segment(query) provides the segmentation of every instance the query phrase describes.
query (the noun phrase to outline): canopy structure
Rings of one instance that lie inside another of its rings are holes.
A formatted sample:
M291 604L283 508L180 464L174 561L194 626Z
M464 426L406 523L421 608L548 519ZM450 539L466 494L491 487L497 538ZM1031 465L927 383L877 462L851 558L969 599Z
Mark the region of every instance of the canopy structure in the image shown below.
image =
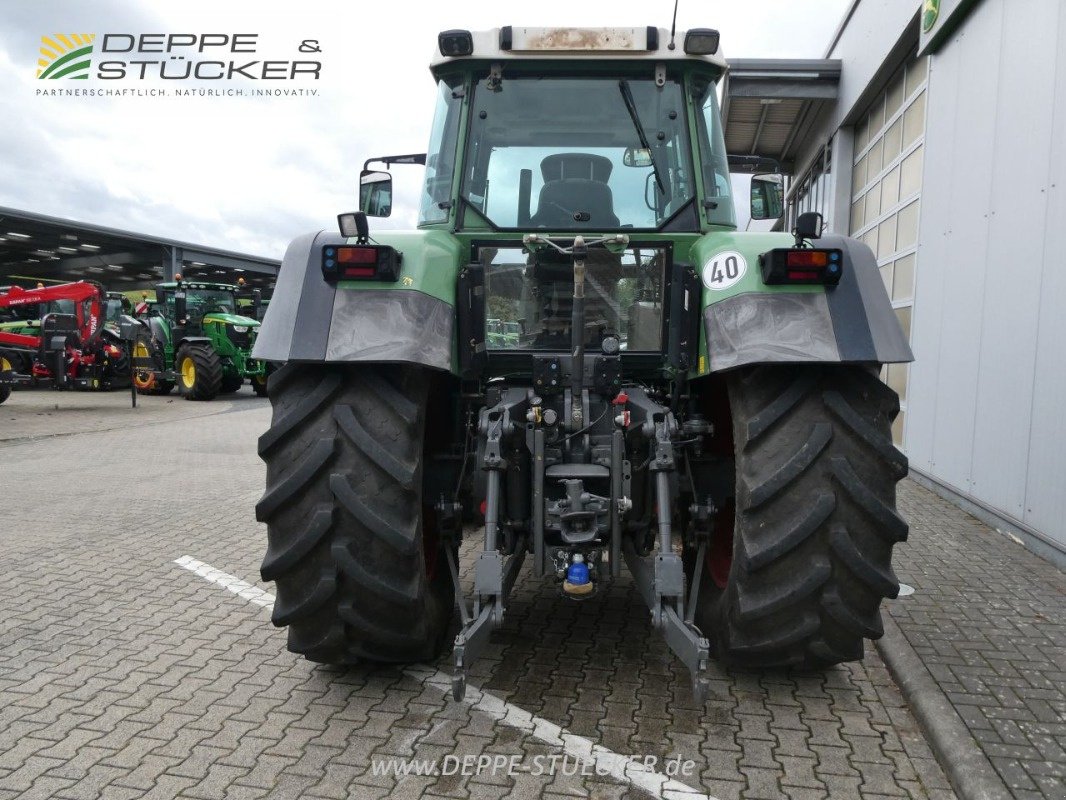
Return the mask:
M757 156L778 162L783 172L791 174L796 154L796 144L803 141L825 107L834 103L837 97L841 71L841 61L835 60L736 59L731 61L723 89L722 111L727 153L732 155Z
M94 279L117 291L146 288L180 273L186 277L234 284L242 276L249 285L266 290L272 289L280 264L277 260L7 208L0 207L0 285L28 285L71 282L83 279Z

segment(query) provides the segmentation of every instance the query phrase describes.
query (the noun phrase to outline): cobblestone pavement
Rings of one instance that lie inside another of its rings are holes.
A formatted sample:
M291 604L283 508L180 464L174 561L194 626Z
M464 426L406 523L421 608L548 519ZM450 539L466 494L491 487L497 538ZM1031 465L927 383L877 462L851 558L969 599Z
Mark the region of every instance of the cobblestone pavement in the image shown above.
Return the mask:
M395 668L322 668L289 654L265 610L172 563L186 554L270 592L257 578L265 537L252 512L264 480L254 441L267 424L268 408L245 391L230 402L168 405L172 412L204 416L161 422L153 405L128 413L125 395L93 395L99 432L76 434L62 414L36 419L56 396L46 393L17 394L0 412L4 429L34 430L34 437L0 441L0 620L0 798L96 798L423 797L428 798L643 797L631 786L594 775L374 776L371 760L500 754L531 759L558 752L519 729ZM806 675L713 671L710 701L701 709L692 705L688 675L649 627L647 612L628 578L587 603L573 605L525 574L520 579L504 628L474 670L473 684L520 709L623 755L679 756L694 761L696 774L678 779L717 798L831 798L926 797L944 800L955 796L873 647L864 662ZM924 594L941 577L909 566L926 558L914 555L902 571ZM924 514L931 501L911 490L908 512ZM44 438L51 426L71 434ZM960 695L970 691L960 675Z
M226 412L230 409L263 404L246 386L240 392L228 395L206 404L184 400L176 391L166 396L137 395L137 408L132 407L129 391L95 392L39 390L15 390L0 407L0 446L27 440L113 430L137 430L136 436L149 437L148 431L138 431L161 422L170 422Z
M910 540L897 550L895 569L900 579L916 587L915 595L889 605L890 613L1015 798L1066 799L1066 576L1050 564L924 488L905 481L900 499L901 510L911 523Z

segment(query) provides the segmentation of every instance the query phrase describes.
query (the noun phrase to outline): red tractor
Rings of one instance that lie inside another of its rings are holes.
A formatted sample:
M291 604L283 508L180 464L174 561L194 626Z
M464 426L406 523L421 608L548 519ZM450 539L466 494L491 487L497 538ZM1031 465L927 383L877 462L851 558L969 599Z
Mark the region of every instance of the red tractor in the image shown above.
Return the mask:
M104 328L107 298L103 285L89 281L79 282L26 290L16 286L0 291L0 310L18 311L36 306L43 311L38 323L28 322L13 329L9 326L0 327L0 402L7 400L13 384L49 383L56 389L80 388L85 389L109 388L129 379L129 349L118 335Z

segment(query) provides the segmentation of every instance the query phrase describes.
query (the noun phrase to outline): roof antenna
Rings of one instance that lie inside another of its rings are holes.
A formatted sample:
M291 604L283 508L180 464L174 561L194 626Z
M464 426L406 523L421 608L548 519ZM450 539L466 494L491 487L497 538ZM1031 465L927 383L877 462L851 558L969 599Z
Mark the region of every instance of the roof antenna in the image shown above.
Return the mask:
M676 25L676 20L679 0L675 0L675 5L671 27L670 40L667 48L672 51L675 49L675 42L674 44Z

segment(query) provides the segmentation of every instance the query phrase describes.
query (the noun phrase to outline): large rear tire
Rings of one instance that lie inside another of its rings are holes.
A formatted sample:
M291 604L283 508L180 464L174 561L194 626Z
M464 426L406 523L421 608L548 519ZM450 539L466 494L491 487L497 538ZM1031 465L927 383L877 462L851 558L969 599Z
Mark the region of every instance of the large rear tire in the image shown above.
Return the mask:
M898 397L867 368L843 366L763 366L738 372L729 382L736 464L735 523L718 526L709 551L700 593L697 623L710 635L717 658L728 664L755 667L786 666L812 670L863 658L864 638L879 639L883 632L879 607L883 597L895 598L900 587L891 567L892 545L907 538L908 526L895 510L895 485L907 472L907 458L892 445L891 424L899 410Z
M175 370L178 375L179 390L186 400L201 401L212 400L219 394L223 380L223 368L218 355L210 346L202 345L188 344L180 347L175 358Z
M373 365L354 367L289 364L272 373L268 385L273 411L272 427L259 439L259 453L267 465L267 490L256 507L257 520L267 523L268 547L261 569L263 580L276 582L277 594L272 620L276 626L288 626L288 649L319 663L350 663L360 660L401 663L432 660L444 649L454 606L454 588L442 545L429 522L433 512L423 505L422 480L428 377L416 368Z

